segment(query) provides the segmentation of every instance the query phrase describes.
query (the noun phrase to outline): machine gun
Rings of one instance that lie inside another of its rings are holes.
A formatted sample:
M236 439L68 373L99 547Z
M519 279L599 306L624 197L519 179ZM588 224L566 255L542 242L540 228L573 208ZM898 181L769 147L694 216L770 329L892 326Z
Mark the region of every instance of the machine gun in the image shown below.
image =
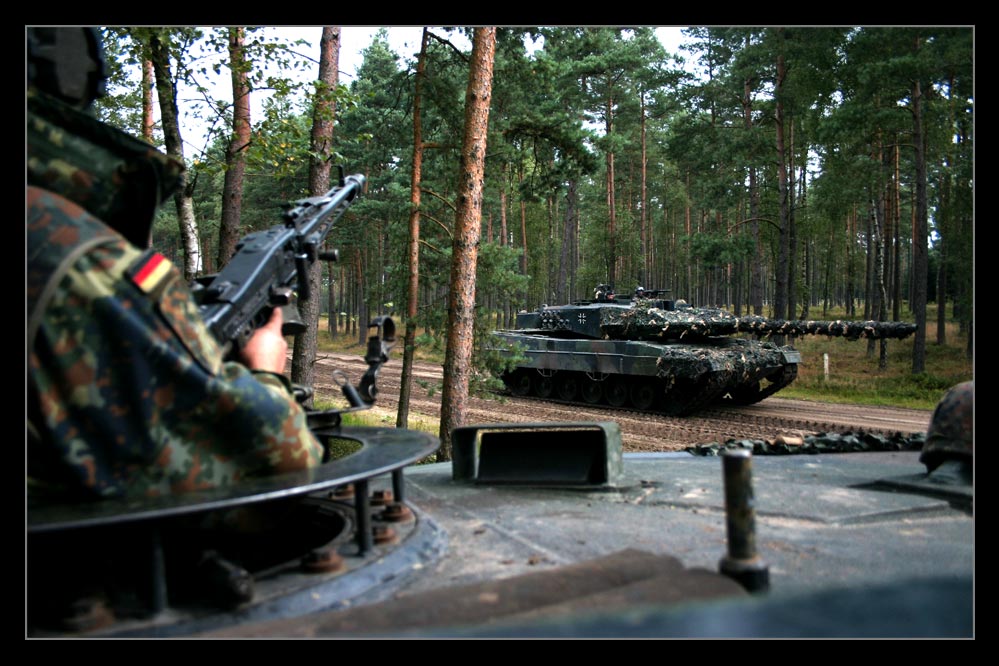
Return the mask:
M283 224L247 235L237 245L235 255L218 274L203 278L192 287L205 324L228 356L244 346L256 330L267 322L273 308L281 308L283 315L282 334L295 335L307 330L297 308L297 299L310 297L309 268L318 260L337 261L337 251L323 253L320 249L326 237L364 187L365 176L357 174L345 177L341 171L338 185L325 194L296 201L283 213ZM368 408L376 395L375 377L382 363L388 360L388 353L395 341L395 326L390 317L378 317L368 325L377 330L369 339L366 360L370 366L356 389L340 376L338 382L351 405L350 411ZM301 402L311 396L311 387L295 387L296 396Z

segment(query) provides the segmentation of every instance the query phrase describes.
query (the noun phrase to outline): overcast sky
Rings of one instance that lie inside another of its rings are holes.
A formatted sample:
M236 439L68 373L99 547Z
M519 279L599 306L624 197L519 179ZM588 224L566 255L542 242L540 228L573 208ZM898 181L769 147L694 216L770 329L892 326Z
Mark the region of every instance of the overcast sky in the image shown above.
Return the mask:
M347 84L355 80L357 71L363 60L362 53L370 44L380 28L376 26L342 26L341 31L341 42L339 59L340 83ZM298 49L315 62L302 75L313 81L318 75L318 53L322 26L298 27L266 27L266 32L285 41L305 40L307 44ZM390 47L400 58L400 67L407 60L414 60L418 54L423 26L406 26L402 27L387 27ZM182 116L188 124L183 128L186 143L195 154L204 147L207 129L196 124L183 107L185 99L198 100L198 95L187 96L182 94L180 99ZM677 54L682 37L680 27L656 28L657 35L668 52ZM251 96L251 122L258 122L262 117L263 101L269 95L264 91L259 91ZM216 79L217 87L213 87L212 96L221 99L231 100L231 90L228 75ZM452 35L458 46L471 47L460 36Z
M353 80L362 60L361 52L369 46L379 27L344 26L341 30L340 66L342 82L348 83ZM388 27L390 48L403 59L415 58L419 50L422 30L422 26ZM286 38L295 39L304 39L310 42L317 53L322 27L285 27L273 29ZM664 27L656 29L657 35L668 52L677 53L682 37L680 27Z

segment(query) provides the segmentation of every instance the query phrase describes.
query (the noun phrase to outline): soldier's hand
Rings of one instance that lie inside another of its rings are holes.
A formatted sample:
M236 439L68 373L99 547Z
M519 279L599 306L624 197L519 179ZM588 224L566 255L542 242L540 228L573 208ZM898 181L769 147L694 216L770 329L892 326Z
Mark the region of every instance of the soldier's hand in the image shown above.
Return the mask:
M251 369L283 374L286 363L288 345L281 332L283 321L283 316L280 308L275 308L268 323L264 326L256 330L240 353L240 360Z

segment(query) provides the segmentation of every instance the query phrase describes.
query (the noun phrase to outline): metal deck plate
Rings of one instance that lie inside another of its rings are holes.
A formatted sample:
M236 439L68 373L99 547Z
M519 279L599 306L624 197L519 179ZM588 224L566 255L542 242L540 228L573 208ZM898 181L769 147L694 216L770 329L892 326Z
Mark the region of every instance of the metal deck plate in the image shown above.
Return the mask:
M492 487L454 484L449 464L415 467L407 477L412 499L447 530L462 556L446 558L438 575L415 582L416 589L491 576L511 575L605 555L627 547L674 555L687 567L701 566L715 571L727 548L720 459L685 456L626 456L622 489L582 490ZM921 473L917 453L895 452L799 456L754 457L753 461L757 538L761 557L771 565L772 594L817 590L840 585L884 584L913 577L971 576L973 572L973 517L936 496L871 489L869 484L880 479Z

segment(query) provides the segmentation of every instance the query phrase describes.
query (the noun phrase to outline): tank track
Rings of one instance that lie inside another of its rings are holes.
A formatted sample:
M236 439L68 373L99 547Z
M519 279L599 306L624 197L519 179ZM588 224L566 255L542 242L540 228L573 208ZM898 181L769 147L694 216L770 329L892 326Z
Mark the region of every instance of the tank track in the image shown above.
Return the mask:
M579 371L559 371L548 374L531 368L519 368L502 376L509 393L519 397L532 397L567 404L633 409L642 412L661 413L672 416L687 416L722 398L727 384L726 373L707 373L696 381L684 378L670 379L659 377L638 378L620 375L588 373Z
M792 383L796 379L798 370L797 364L793 364L784 367L778 377L768 378L769 383L765 386L758 382L729 392L724 398L734 404L743 406L757 403L776 393Z

